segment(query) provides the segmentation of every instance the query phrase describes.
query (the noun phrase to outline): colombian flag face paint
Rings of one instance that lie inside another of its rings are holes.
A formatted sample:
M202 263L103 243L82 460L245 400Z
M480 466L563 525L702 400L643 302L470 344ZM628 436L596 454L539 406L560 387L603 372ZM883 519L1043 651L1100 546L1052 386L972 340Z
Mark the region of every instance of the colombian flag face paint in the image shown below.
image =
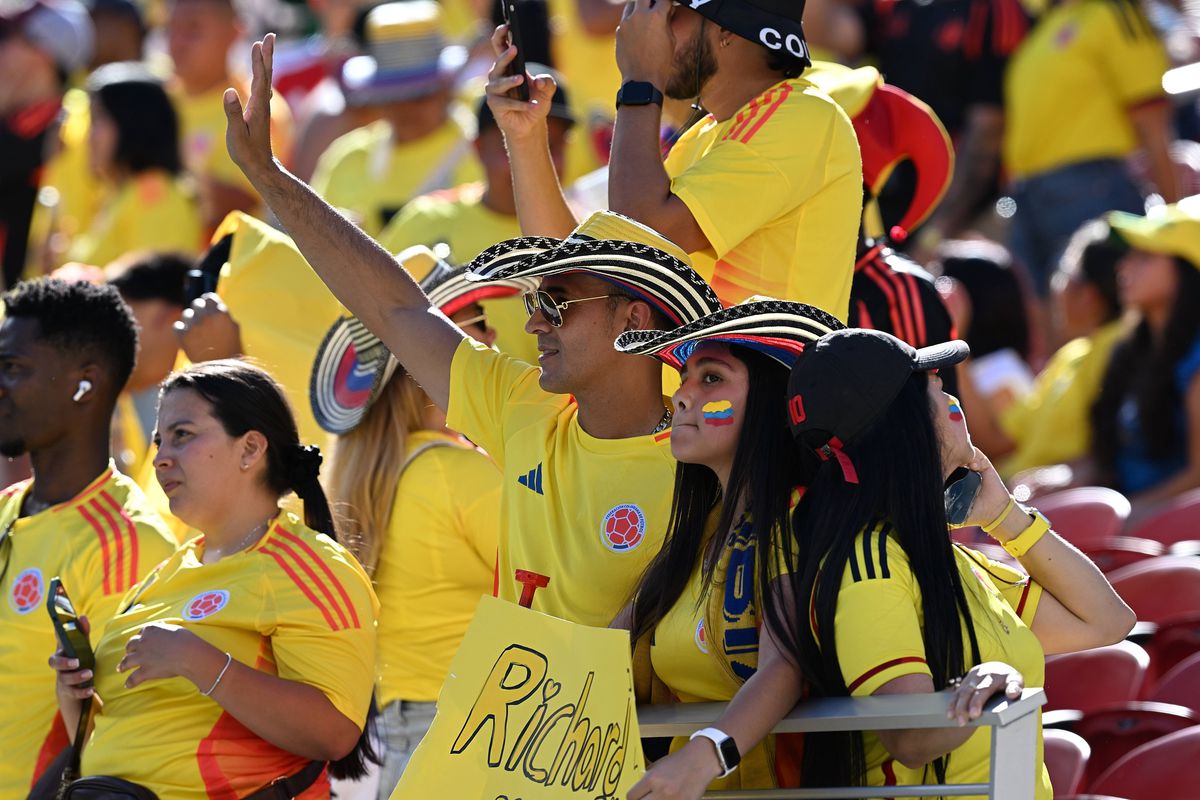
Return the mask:
M948 402L948 406L949 418L953 421L958 422L963 421L964 417L961 408L957 399L953 397L949 397Z
M733 420L733 410L732 403L726 400L707 403L701 408L705 423L709 425L720 426L732 424Z

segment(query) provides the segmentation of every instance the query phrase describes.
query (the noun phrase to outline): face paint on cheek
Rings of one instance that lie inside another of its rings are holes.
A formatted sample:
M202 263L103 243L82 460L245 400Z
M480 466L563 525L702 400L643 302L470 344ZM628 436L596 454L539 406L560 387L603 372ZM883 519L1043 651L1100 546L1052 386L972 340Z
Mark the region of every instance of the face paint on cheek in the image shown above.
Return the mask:
M702 413L704 420L707 425L718 426L730 425L733 421L733 407L731 402L726 400L707 403L702 407Z
M964 417L961 408L957 399L953 397L948 397L948 415L950 420L957 422L963 421Z

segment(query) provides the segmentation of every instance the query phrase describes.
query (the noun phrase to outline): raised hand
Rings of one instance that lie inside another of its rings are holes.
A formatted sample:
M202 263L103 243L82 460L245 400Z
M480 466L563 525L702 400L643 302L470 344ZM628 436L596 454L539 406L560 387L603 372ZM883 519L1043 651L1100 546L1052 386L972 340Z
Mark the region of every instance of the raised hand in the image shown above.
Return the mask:
M507 76L504 71L517 55L516 47L508 45L508 27L502 24L492 33L491 42L496 59L488 75L488 81L485 88L487 102L502 132L508 139L537 135L545 137L544 126L550 110L551 101L557 88L554 78L548 74ZM530 98L528 102L509 97L506 93L526 81L529 86Z
M181 319L174 324L175 333L185 354L193 363L240 356L243 352L239 326L220 297L214 293L205 293L183 312Z
M226 89L223 99L227 122L227 147L233 161L253 183L266 171L280 168L272 153L270 134L271 120L270 110L272 69L275 34L269 32L262 40L254 43L251 54L252 76L250 95L243 110L241 99L236 89Z

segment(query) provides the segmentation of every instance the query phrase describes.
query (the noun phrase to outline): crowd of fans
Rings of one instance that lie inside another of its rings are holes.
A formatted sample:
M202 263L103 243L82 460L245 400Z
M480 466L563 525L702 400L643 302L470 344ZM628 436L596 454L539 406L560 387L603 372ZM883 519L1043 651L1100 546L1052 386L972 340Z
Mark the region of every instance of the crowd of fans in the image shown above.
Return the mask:
M256 797L277 778L286 796L390 795L435 713L439 691L480 595L491 594L576 623L628 629L639 703L727 701L714 726L665 750L647 741L648 769L630 799L699 798L706 790L986 781L990 739L976 728L771 737L775 723L804 697L954 692L947 725L978 716L988 698L1043 684L1046 657L1120 642L1137 619L1097 566L1029 503L1073 487L1106 486L1129 499L1128 530L1200 492L1200 10L1179 0L520 0L506 4L465 0L0 0L0 487L0 652L20 703L0 709L0 795L175 798ZM96 653L94 666L56 649L44 606L52 577L60 577ZM1036 798L1052 797L1039 734ZM977 479L964 510L945 497Z

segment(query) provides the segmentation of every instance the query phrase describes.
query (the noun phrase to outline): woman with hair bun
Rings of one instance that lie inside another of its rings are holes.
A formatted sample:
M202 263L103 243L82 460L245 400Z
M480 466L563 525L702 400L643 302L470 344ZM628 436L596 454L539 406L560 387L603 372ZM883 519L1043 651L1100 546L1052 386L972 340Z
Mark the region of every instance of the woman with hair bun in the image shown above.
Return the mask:
M300 444L294 419L279 385L265 371L241 361L218 359L171 374L161 387L154 468L174 514L203 534L183 545L124 598L98 644L94 673L57 653L50 659L58 677L59 705L69 730L83 736L81 783L131 782L163 798L249 797L278 779L287 779L286 797L329 798L328 776L359 777L372 757L365 732L374 681L377 603L368 578L353 556L337 542L329 507L318 479L320 451ZM304 521L280 509L280 498L294 491L304 504ZM79 724L83 698L101 698L90 724Z

